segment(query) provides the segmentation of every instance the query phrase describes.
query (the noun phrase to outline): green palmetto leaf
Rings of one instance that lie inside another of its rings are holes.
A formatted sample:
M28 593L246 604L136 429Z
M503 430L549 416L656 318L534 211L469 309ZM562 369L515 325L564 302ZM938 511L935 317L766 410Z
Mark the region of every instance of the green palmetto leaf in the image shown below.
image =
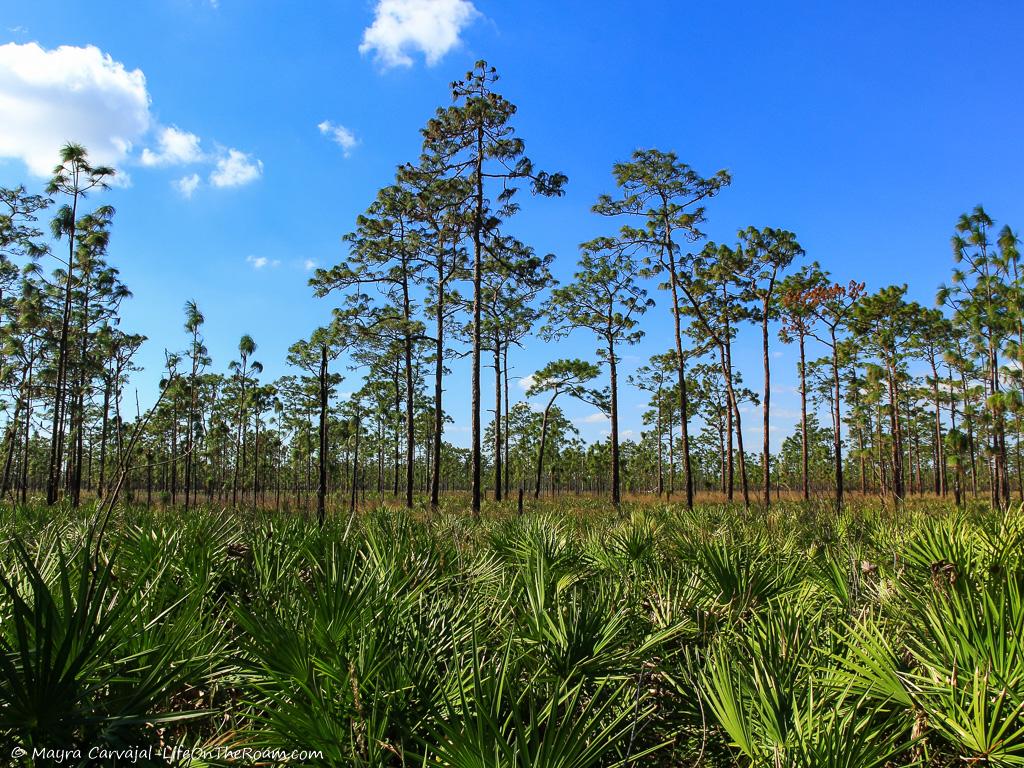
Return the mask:
M510 640L499 655L488 659L478 648L472 655L472 674L457 698L448 702L449 716L441 720L425 743L424 761L457 768L589 768L593 766L619 766L639 760L665 745L659 744L630 752L628 735L638 722L650 716L654 709L646 703L644 694L636 695L630 683L603 683L585 693L585 683L548 685L519 667Z
M88 539L70 561L59 547L43 556L56 564L41 569L20 542L15 543L15 562L22 575L17 587L8 575L0 575L0 585L11 614L0 635L0 728L9 732L21 745L116 743L129 737L128 728L144 724L167 723L202 716L202 711L160 711L186 673L194 670L183 663L193 649L194 629L185 622L174 632L163 632L166 620L180 606L173 604L140 616L163 573L158 567L133 583L122 584L114 573L115 556L105 560L95 557ZM43 574L52 568L55 583L50 585Z
M919 668L905 676L914 696L928 715L929 722L953 744L965 759L983 759L997 765L1024 765L1024 583L1024 574L1015 574L979 587L965 579L922 596L906 596L921 626L910 639L910 649Z
M907 665L899 658L889 638L889 630L869 617L858 622L845 624L841 634L846 645L845 652L836 661L840 662L829 674L828 680L835 690L847 690L881 705L891 704L909 711L915 704L905 682L905 676L908 671Z

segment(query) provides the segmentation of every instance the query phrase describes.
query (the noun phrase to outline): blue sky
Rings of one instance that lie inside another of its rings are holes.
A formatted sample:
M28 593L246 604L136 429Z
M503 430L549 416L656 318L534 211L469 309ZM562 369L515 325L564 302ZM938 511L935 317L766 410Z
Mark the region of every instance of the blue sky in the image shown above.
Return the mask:
M1024 32L1024 7L1015 2L712 3L506 2L455 0L378 0L278 3L251 0L58 3L2 1L0 47L0 184L42 186L40 175L62 139L80 139L124 171L131 183L103 195L118 210L110 256L136 297L124 309L124 327L150 336L140 360L151 370L137 380L144 403L153 394L163 349L183 347L182 304L194 297L207 317L205 332L217 369L224 370L242 333L254 336L269 379L283 373L286 347L328 318L332 301L314 299L306 284L309 264L330 265L345 257L340 238L400 163L417 157L420 126L449 97L448 84L481 57L499 68L502 92L519 106L517 127L538 167L568 174L567 194L559 200L528 201L511 229L539 251L557 253L556 276L571 277L578 243L611 230L588 210L598 194L611 190L610 165L640 147L672 149L702 173L729 168L735 183L710 205L707 230L713 239L729 241L740 226L770 226L794 230L808 253L841 280L864 279L870 289L908 281L911 297L928 304L951 268L949 237L958 214L981 202L998 222L1024 227L1024 107L1019 42ZM796 420L795 354L780 344L775 361L776 444ZM525 376L552 357L591 350L591 340L582 335L561 346L533 344L513 359L514 375ZM626 358L626 369L670 344L666 301L643 321L648 337ZM745 330L735 356L749 387L761 387L756 329ZM639 398L625 392L622 429L639 432ZM466 369L457 366L448 384L450 403L465 403ZM583 421L592 408L571 407L585 437L597 439L605 425ZM464 443L469 407L454 411L450 440ZM760 442L754 419L748 417L748 440Z

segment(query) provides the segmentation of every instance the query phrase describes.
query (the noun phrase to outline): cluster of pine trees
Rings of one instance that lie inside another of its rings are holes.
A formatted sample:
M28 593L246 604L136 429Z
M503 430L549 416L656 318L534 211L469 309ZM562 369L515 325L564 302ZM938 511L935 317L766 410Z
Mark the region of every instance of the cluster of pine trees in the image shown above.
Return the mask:
M452 88L453 101L427 122L421 157L400 167L347 234L348 258L310 280L315 295L334 301L333 319L289 348L290 375L264 382L254 339L242 336L236 357L218 374L204 343L202 311L186 303L181 352L167 353L159 401L145 412L124 398L143 337L120 328L118 307L131 295L106 257L115 212L106 204L86 213L88 193L106 187L115 171L91 165L85 148L68 144L43 195L0 189L0 403L3 407L1 496L81 504L84 494L178 504L260 504L326 511L329 497L353 507L368 494L401 498L411 507L420 492L434 509L445 491L467 491L475 515L487 493L499 501L510 492L602 492L618 505L623 493L677 494L689 506L701 490L769 505L773 490L828 491L840 503L846 490L892 494L986 495L1000 508L1024 491L1022 460L1024 291L1017 237L978 207L957 221L952 241L955 269L932 309L907 300L905 285L870 292L858 281L837 281L806 255L792 231L743 228L732 245L706 241L706 204L732 182L725 170L705 178L670 152L642 150L612 168L615 191L596 200L594 213L614 221L618 232L584 242L573 279L559 285L550 272L554 256L538 254L509 231L524 191L540 198L562 195L566 176L536 169L514 127L516 107L494 90L498 75L482 61ZM797 344L801 416L798 431L771 454L771 344ZM510 359L531 338L554 340L571 334L594 341L594 357L552 360L531 375L526 395L540 406L511 402ZM452 406L444 398L450 360L470 358L471 437L465 450L444 440ZM609 418L609 440L586 445L560 407L569 398L591 403ZM623 380L618 369L625 351L642 338L645 315L671 343ZM737 334L755 328L764 358L756 389L748 386L732 361ZM619 397L623 385L646 393L645 431L635 439L619 435ZM759 414L762 445L745 447L743 418ZM338 397L343 369L360 380L351 396ZM485 370L493 373L493 401L483 401ZM656 321L654 293L666 309Z

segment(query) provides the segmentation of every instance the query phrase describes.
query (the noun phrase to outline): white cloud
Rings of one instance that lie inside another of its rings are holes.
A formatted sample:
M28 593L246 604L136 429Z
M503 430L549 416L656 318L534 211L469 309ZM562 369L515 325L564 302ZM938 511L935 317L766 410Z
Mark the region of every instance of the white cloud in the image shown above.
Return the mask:
M317 267L317 262L312 259L306 259L303 263L303 267L305 271L311 271Z
M232 187L244 185L256 180L262 175L263 164L260 160L255 160L248 154L231 147L226 154L217 160L216 165L209 178L211 184L217 187Z
M150 100L143 72L139 69L130 70L94 46L64 46L51 50L44 49L36 43L0 45L0 140L0 157L21 159L33 175L47 177L57 163L59 148L70 141L85 145L94 163L118 165L126 159L132 147L150 128Z
M171 183L184 198L189 199L201 183L200 176L196 173L181 178Z
M449 51L459 43L461 30L480 14L470 0L378 0L372 25L364 30L363 40L359 48L360 53L374 52L376 60L384 67L411 66L413 62L409 52L418 50L424 54L427 64L433 66Z
M518 383L519 387L525 391L532 387L536 380L535 378L535 374L528 374L530 375L521 378Z
M609 421L609 417L605 414L600 412L596 412L577 420L579 423L592 424L605 423Z
M146 147L143 151L141 157L141 163L146 166L158 166L188 164L199 162L204 158L200 146L200 138L195 134L181 130L174 126L168 126L161 129L157 137L159 150L155 152Z
M344 157L349 157L351 150L357 146L359 142L355 135L349 129L342 125L333 123L328 120L324 120L317 126L322 135L327 136L338 145L342 148Z
M258 257L252 255L246 256L246 262L250 264L255 270L261 270L268 266L275 268L280 265L280 261L276 259L272 260L262 256Z

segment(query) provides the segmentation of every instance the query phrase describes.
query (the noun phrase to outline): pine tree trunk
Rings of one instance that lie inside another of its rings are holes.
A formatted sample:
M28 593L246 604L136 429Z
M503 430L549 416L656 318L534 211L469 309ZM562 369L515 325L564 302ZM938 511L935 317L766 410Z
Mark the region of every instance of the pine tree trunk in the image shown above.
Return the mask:
M772 288L770 286L762 304L762 334L764 381L763 410L763 444L762 448L763 460L763 476L764 502L766 510L769 506L771 493L770 475L770 386L771 380L770 369L768 315Z
M749 507L750 503L748 479L746 469L744 448L743 443L741 413L732 378L731 351L731 343L729 339L729 329L727 325L725 337L726 377L728 395L730 400L734 416L737 446L737 455L741 479L741 488L745 507Z
M801 434L802 498L809 501L809 440L807 430L807 398L806 375L805 335L800 332L799 339L800 371L801 419Z
M893 470L892 485L893 493L897 503L902 501L905 495L903 482L902 445L900 430L900 421L898 413L898 403L895 379L894 364L890 359L887 363L889 398L889 408L891 439L891 459Z
M508 344L505 344L502 351L503 381L504 385L503 392L504 416L503 451L504 479L504 488L508 494L510 487L510 475L509 446L509 414L510 408L508 350ZM520 469L519 478L520 491L522 488L522 478Z
M664 441L662 422L662 390L660 385L655 395L656 428L657 442L657 493L660 500L664 492L664 471L663 467Z
M408 328L412 320L408 281L403 280L403 312L405 321L407 325L404 342L406 398L406 461L405 504L408 509L412 509L415 483L415 396L413 365L413 340Z
M70 213L70 231L66 233L68 240L68 258L61 326L58 344L58 357L54 393L54 404L51 437L51 446L47 482L47 505L52 506L57 500L63 449L64 398L66 382L68 345L70 329L72 291L74 272L74 256L76 232L78 193L72 195L72 201ZM73 173L75 185L77 186L79 171L76 163Z
M319 415L318 481L317 492L317 518L319 526L323 526L326 520L327 466L328 444L328 351L325 343L321 348L321 355L318 379L319 399L320 410Z
M734 498L735 477L734 436L732 398L729 392L731 388L731 378L729 374L724 344L720 348L721 369L727 386L727 392L724 407L726 425L726 481L724 489L726 493L727 501L731 503Z
M837 512L842 509L844 489L841 424L841 394L839 369L838 346L834 325L831 329L831 339L833 378L833 429L836 496L835 496Z
M430 484L430 508L432 512L437 512L439 505L442 439L443 437L443 407L444 335L444 287L442 258L439 254L438 259L437 296L435 311L435 360L434 383L434 402L431 473Z
M107 442L108 435L109 413L109 408L111 388L111 383L109 380L105 382L102 414L99 467L99 475L97 489L97 499L102 500L105 490Z
M475 198L473 228L473 246L474 250L473 279L472 359L471 368L471 510L475 519L479 519L481 508L482 451L481 442L481 388L480 373L481 360L482 278L483 260L482 247L484 207L483 176L483 149L484 129L481 123L477 128L475 145Z
M611 480L612 486L611 490L612 502L616 509L620 509L620 460L618 440L619 435L618 424L617 363L615 353L614 339L609 336L607 340L608 346L608 355L610 382L611 450L612 474Z
M358 407L355 414L355 429L353 459L350 502L349 509L350 515L354 514L356 505L357 498L359 471L360 424L360 416Z
M674 337L677 360L677 382L679 394L682 458L686 491L686 504L688 509L692 509L694 492L688 430L688 401L685 370L685 360L682 343L682 332L677 269L671 240L669 240L669 274L673 306Z
M557 389L546 406L542 416L541 433L538 450L536 473L536 482L533 496L535 500L539 498L541 487L543 468L544 455L546 444L548 420L549 414L558 393Z
M22 504L26 504L29 481L29 466L32 408L32 383L34 358L30 355L28 371L25 418L24 427L24 440L21 471L22 475L21 482L20 497Z
M502 381L501 348L500 340L496 332L494 340L495 403L494 414L494 477L495 501L501 501L503 497L503 475L502 452L503 445L502 434Z

